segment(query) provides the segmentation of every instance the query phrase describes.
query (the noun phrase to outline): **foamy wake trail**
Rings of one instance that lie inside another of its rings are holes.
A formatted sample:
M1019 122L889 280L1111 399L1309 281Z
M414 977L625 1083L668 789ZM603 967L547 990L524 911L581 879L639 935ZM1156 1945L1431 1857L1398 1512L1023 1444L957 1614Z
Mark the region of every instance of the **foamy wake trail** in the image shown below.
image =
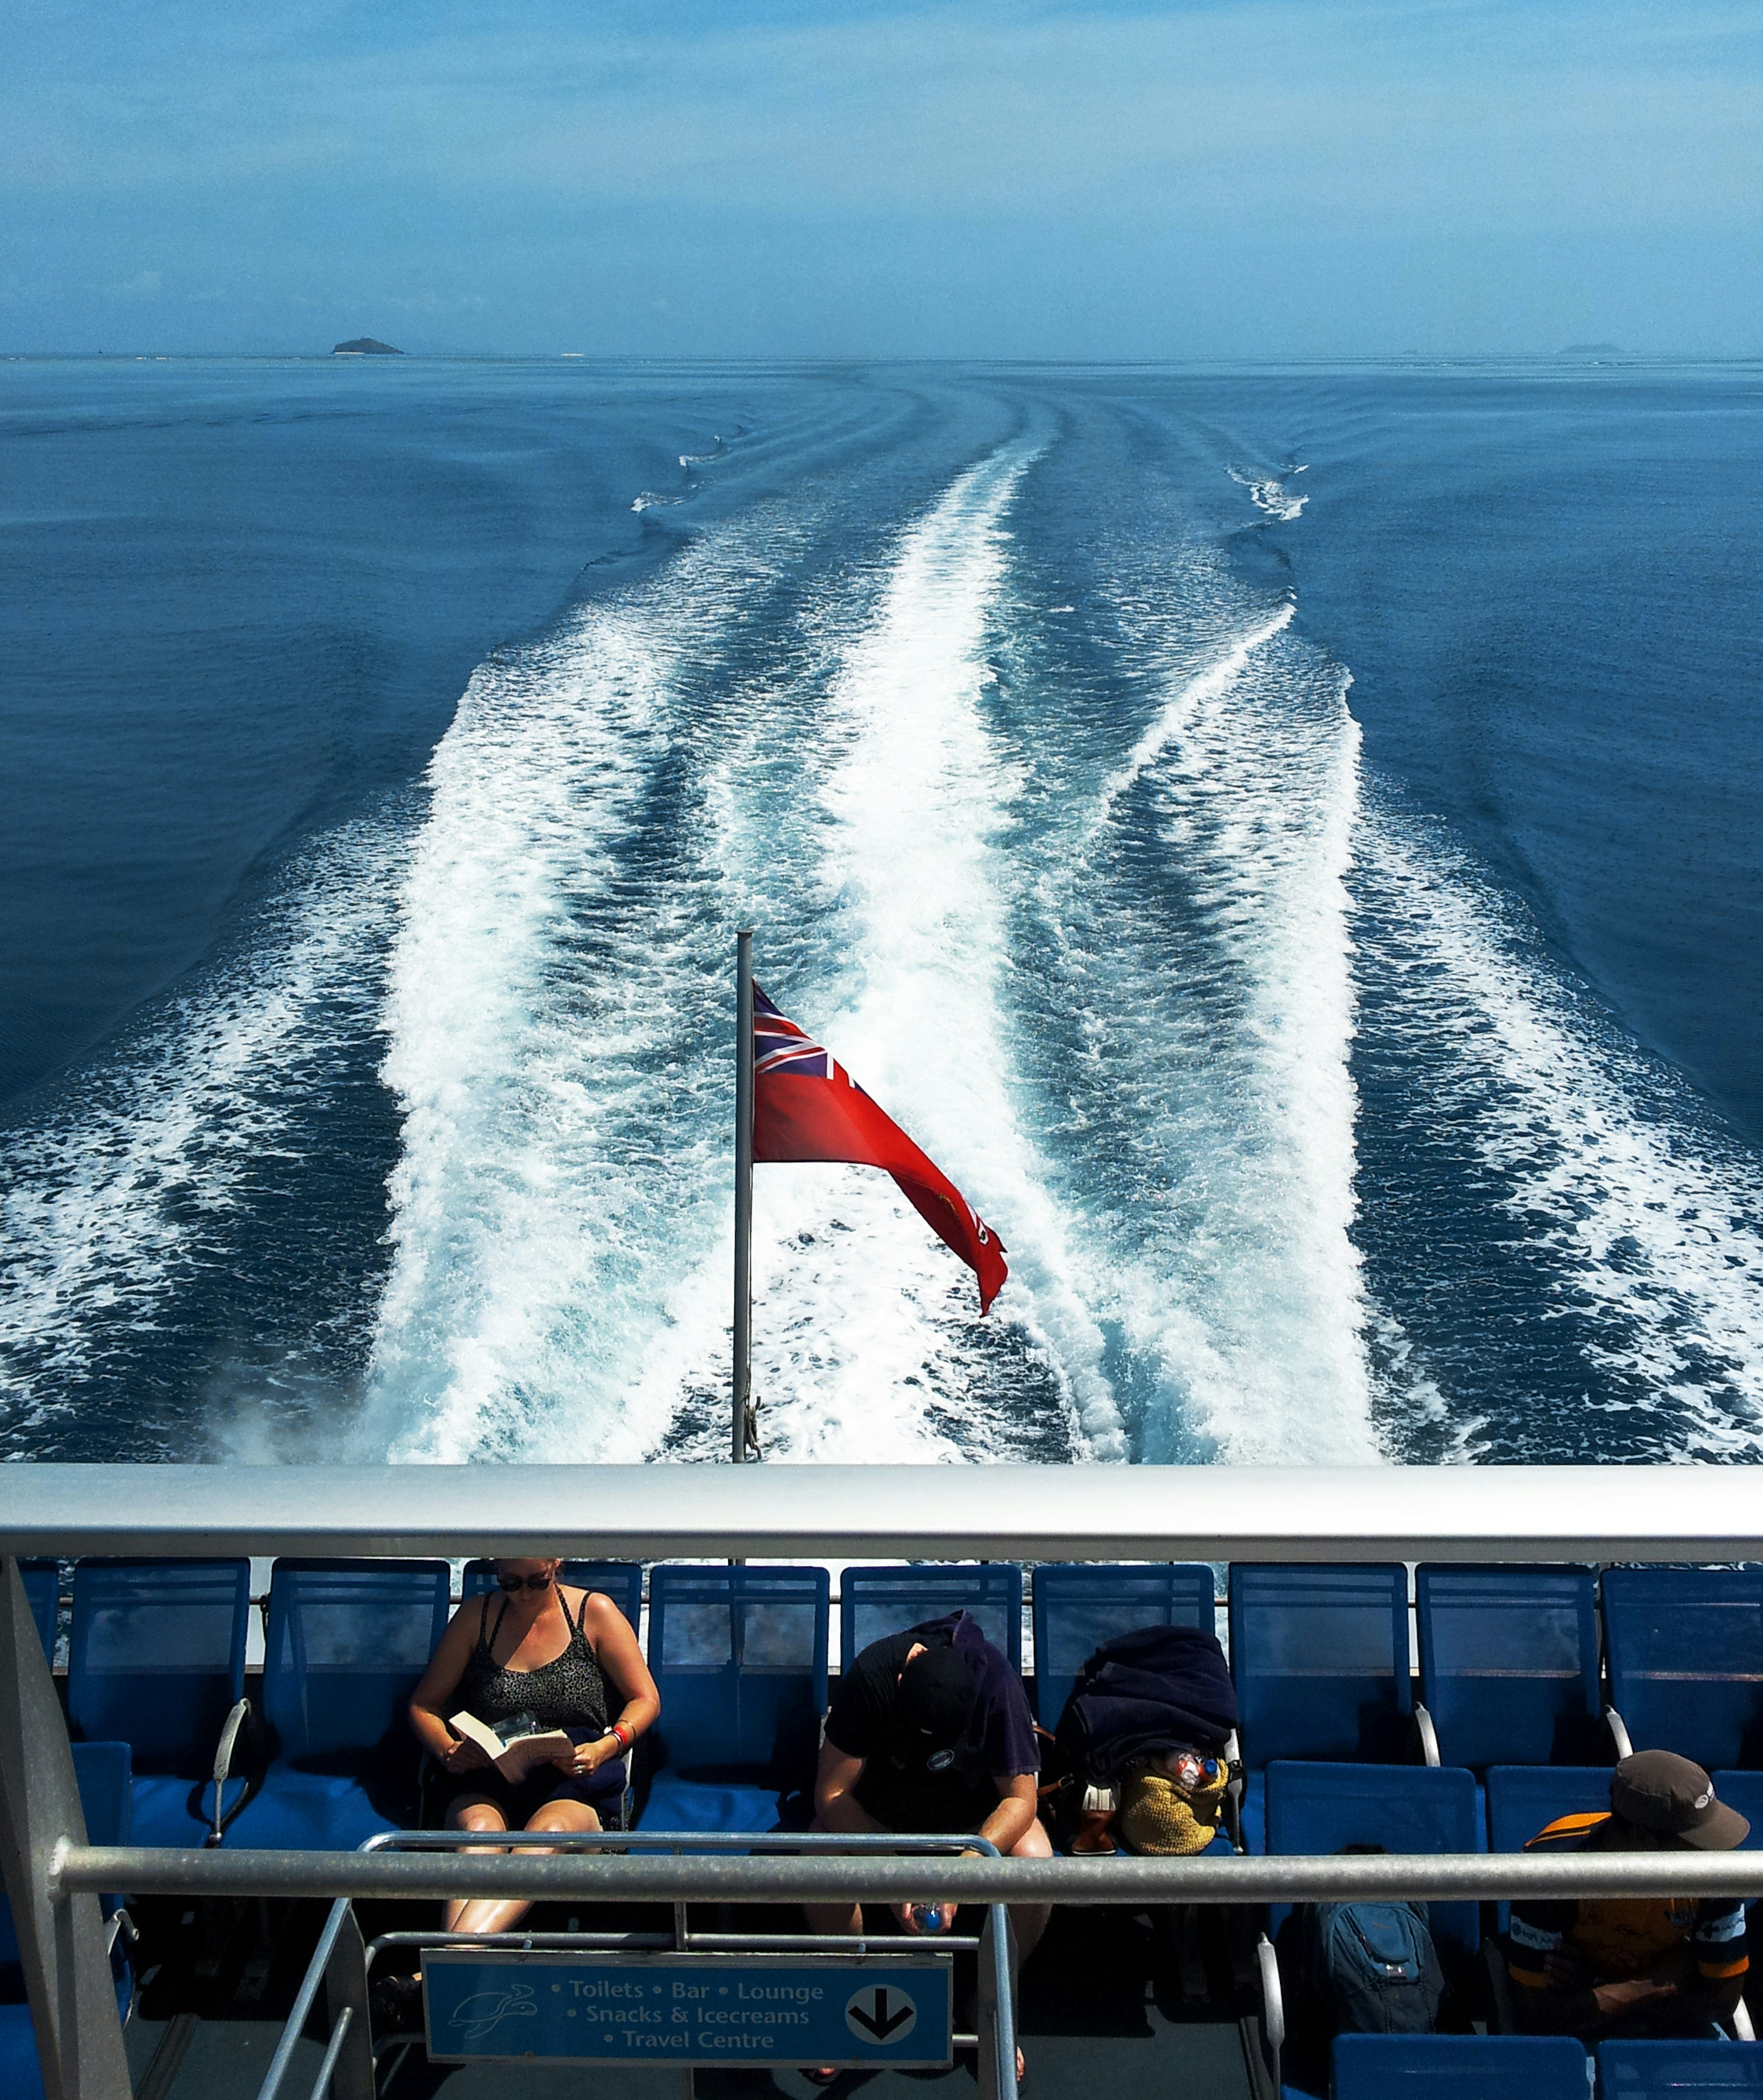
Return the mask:
M1393 810L1377 809L1364 838L1364 888L1379 922L1398 1001L1382 1024L1408 1033L1432 1077L1429 1114L1468 1132L1516 1244L1549 1257L1558 1313L1584 1315L1580 1347L1627 1396L1604 1406L1651 1419L1641 1440L1663 1458L1753 1458L1763 1445L1763 1187L1754 1162L1730 1144L1683 1084L1639 1050L1598 1007L1551 971L1518 911L1452 847Z
M1358 737L1338 667L1289 633L1291 605L1250 620L1194 669L1193 628L1214 625L1241 591L1202 560L1167 586L1122 595L1120 646L1142 668L1172 657L1163 701L1131 753L1073 823L1070 859L1051 854L1039 898L1058 950L1057 990L1076 1015L1069 1094L1083 1101L1076 1176L1086 1190L1086 1267L1092 1304L1122 1339L1145 1458L1210 1458L1237 1463L1352 1462L1374 1459L1359 1257L1353 1244L1355 1099L1347 1064L1355 1007L1345 880L1358 804Z
M1013 1054L1005 867L998 844L1020 769L985 717L989 646L1007 553L1001 523L1038 446L1010 444L963 476L902 539L868 624L846 642L821 716L814 878L830 915L809 969L792 983L761 968L769 989L836 1054L1007 1235L1012 1282L989 1324L978 1322L972 1279L880 1175L853 1169L760 1168L756 1197L755 1377L769 1449L791 1458L970 1460L1014 1455L1126 1455L1120 1421L1100 1365L1100 1335L1070 1281L1065 1225L1023 1114ZM730 826L731 880L765 889L769 854L765 834ZM1018 1383L1055 1389L1068 1409L1064 1423L999 1405L1015 1357ZM726 1299L726 1249L721 1244L698 1282L699 1335ZM692 1363L665 1362L663 1380L708 1384L715 1368L699 1351Z
M719 625L790 556L789 535L760 519L747 537L731 529L697 545L655 578L582 611L546 642L479 668L431 763L432 806L403 892L385 1019L391 1043L384 1070L405 1114L403 1156L392 1180L394 1260L373 1354L364 1444L399 1457L443 1460L515 1455L638 1458L666 1427L671 1396L644 1411L638 1381L677 1282L726 1215L726 1073L703 1052L706 1002L717 1000L726 966L706 913L716 909L716 849L685 805L658 839L649 803L690 719L685 667L714 656Z
M1124 765L1107 780L1100 799L1097 819L1104 822L1112 812L1113 803L1192 726L1198 711L1227 694L1245 671L1251 659L1291 623L1296 606L1289 600L1272 617L1230 646L1215 662L1183 682L1140 738Z
M0 1392L38 1418L78 1412L77 1385L111 1348L158 1323L174 1298L221 1259L229 1219L255 1193L275 1184L306 1154L301 1118L371 1023L401 845L393 827L364 821L324 836L289 867L233 954L114 1046L46 1120L12 1135L0 1173L0 1266L8 1286L0 1305Z

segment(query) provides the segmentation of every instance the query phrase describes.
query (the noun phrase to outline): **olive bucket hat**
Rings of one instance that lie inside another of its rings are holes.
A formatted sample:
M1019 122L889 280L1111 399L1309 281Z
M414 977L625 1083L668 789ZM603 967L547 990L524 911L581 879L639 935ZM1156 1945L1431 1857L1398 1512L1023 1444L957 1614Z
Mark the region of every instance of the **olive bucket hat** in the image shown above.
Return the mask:
M1617 1765L1611 1779L1611 1799L1613 1812L1628 1824L1674 1837L1682 1846L1701 1850L1727 1850L1739 1846L1750 1831L1748 1820L1717 1798L1712 1780L1700 1767L1686 1758L1661 1749L1633 1753Z

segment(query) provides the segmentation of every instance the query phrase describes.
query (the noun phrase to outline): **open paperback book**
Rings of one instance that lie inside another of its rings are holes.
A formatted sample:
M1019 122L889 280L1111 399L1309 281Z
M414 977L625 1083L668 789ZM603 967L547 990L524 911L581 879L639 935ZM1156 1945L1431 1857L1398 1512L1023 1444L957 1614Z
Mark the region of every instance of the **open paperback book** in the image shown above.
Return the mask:
M527 1715L516 1716L496 1728L463 1710L449 1718L447 1724L455 1734L475 1744L489 1757L499 1773L511 1784L520 1783L540 1765L559 1764L570 1758L578 1743L587 1739L585 1732L558 1729L539 1730Z

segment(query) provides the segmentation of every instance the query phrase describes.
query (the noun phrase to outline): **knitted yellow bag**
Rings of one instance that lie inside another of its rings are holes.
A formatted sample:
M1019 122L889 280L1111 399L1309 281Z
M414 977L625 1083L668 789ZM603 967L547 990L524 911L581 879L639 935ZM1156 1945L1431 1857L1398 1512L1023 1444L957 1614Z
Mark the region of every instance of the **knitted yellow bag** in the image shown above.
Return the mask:
M1145 1770L1129 1777L1122 1789L1116 1829L1129 1850L1137 1854L1183 1855L1202 1852L1217 1835L1230 1771L1224 1758L1213 1761L1213 1775L1190 1789L1155 1769Z

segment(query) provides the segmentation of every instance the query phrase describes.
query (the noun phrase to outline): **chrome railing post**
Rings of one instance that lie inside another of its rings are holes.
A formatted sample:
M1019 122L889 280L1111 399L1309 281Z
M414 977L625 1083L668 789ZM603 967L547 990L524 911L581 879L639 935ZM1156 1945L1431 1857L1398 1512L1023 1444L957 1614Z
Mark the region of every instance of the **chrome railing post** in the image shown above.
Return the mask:
M988 1906L981 1937L978 1978L978 2077L981 2100L1012 2100L1016 2089L1013 1944L1007 1907L996 1904Z
M333 2039L341 2026L347 2027L337 2048L332 2089L337 2100L375 2100L375 2082L368 2001L368 1983L365 1948L358 1920L350 1904L341 1921L324 1969L324 1988Z
M18 1941L46 2100L130 2100L130 2091L99 1895L60 1888L55 1869L63 1848L86 1845L86 1831L64 1722L15 1559L8 1555L0 1564L0 1868Z

